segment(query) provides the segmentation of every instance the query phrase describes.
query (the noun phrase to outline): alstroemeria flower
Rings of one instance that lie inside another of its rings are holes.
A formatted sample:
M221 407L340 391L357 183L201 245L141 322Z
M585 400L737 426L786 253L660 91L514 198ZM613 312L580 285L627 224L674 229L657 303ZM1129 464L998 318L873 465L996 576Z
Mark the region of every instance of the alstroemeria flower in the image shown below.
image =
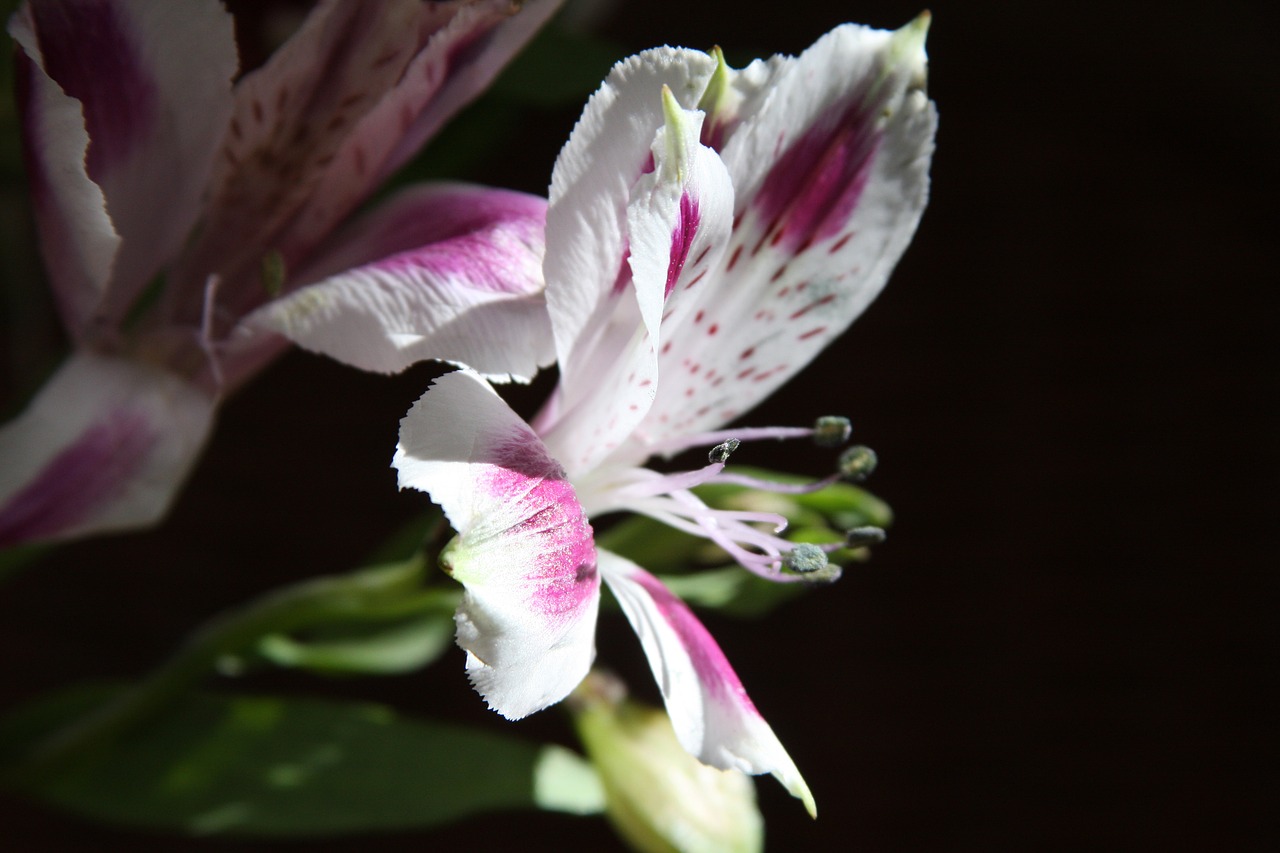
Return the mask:
M219 400L279 352L285 338L367 369L392 372L424 357L466 362L495 379L527 377L552 360L540 272L545 201L513 192L458 186L409 191L343 232L334 229L458 109L476 96L559 4L554 0L466 0L324 0L264 66L239 77L231 17L217 0L28 0L9 22L17 47L17 83L33 208L51 286L75 351L22 415L0 431L0 546L145 525L161 517L205 442ZM513 310L525 318L522 338L490 334Z
M644 513L723 545L744 567L777 581L800 580L798 554L813 563L817 547L797 548L758 524L785 525L776 514L710 509L689 490L702 482L745 482L722 468L737 440L815 435L807 428L718 429L762 400L846 328L880 290L915 229L926 201L935 114L924 92L926 16L895 33L842 25L797 58L776 57L733 72L717 56L665 47L619 63L591 100L557 162L552 180L544 271L561 375L557 390L531 426L516 415L478 374L465 370L440 377L404 418L395 462L401 485L424 490L443 507L458 535L441 560L466 591L455 621L473 684L496 711L516 719L560 700L584 677L591 662L601 577L609 585L642 642L682 745L708 765L774 775L813 811L808 787L712 638L685 605L646 570L595 545L589 518L623 509ZM714 447L703 469L665 475L643 467L648 458L698 446Z

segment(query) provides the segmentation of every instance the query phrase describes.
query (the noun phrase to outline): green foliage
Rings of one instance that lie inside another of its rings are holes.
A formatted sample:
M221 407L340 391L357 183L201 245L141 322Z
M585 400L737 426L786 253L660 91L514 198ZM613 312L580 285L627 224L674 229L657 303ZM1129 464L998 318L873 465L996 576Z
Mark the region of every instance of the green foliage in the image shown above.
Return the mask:
M198 693L184 696L147 724L78 756L55 773L9 774L9 786L26 795L89 818L165 831L246 836L319 836L432 826L484 811L538 807L582 814L598 812L603 796L594 774L582 759L561 748L540 745L463 726L406 718L383 706L281 697L229 697ZM78 689L41 700L0 721L0 755L9 755L110 699L118 691Z
M419 669L433 662L453 644L454 624L451 610L445 610L404 621L353 632L331 633L308 639L300 639L281 633L267 635L258 643L257 652L276 666L306 669L325 674L399 674Z

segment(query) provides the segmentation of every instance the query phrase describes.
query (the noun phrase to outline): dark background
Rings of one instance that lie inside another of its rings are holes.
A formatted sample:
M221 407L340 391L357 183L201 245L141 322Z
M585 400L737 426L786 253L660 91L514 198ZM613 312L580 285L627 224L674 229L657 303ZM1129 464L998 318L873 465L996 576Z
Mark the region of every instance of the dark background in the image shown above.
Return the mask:
M758 785L772 850L1264 849L1277 815L1276 708L1266 702L1275 677L1276 318L1274 254L1278 84L1270 36L1252 10L1225 5L1007 4L933 2L930 91L941 112L931 208L889 287L850 333L747 421L788 423L842 410L882 459L872 486L898 513L890 538L869 564L758 623L706 620L814 790L823 816L815 823L769 778ZM82 679L134 677L152 667L198 620L298 577L349 570L424 499L396 492L388 464L398 420L434 374L429 366L386 381L303 354L290 354L228 404L209 450L168 522L157 531L70 545L0 589L5 704ZM598 29L627 52L666 42L704 48L719 42L735 56L799 51L843 19L896 28L919 12L917 3L701 4L667 1L620 4ZM438 833L319 843L183 842L189 850L614 849L603 821L521 813L473 819ZM467 688L457 652L425 674L296 687L390 702L407 711L505 728ZM171 850L177 842L83 823L6 800L0 830L16 849ZM577 110L546 113L482 173L488 181L541 192ZM601 661L644 672L620 618L602 631ZM555 711L504 729L564 740L570 731Z

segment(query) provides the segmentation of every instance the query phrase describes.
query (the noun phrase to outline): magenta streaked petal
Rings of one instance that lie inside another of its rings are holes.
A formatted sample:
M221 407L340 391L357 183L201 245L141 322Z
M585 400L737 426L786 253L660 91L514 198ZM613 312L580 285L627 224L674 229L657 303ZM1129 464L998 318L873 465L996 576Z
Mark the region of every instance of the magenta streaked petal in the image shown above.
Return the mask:
M758 238L793 254L804 245L825 240L838 235L846 226L870 175L872 162L880 143L882 130L878 123L880 104L866 92L855 92L843 103L833 105L787 149L769 171L753 202L758 220L767 224Z
M855 320L880 291L915 230L926 203L936 114L924 93L923 23L917 21L895 34L844 25L825 36L799 58L780 63L771 77L773 92L761 95L726 143L722 156L735 182L737 216L728 249L689 309L664 322L664 338L674 346L660 353L662 385L640 432L655 442L715 428L742 415L800 370Z
M259 273L261 259L269 250L281 253L289 270L306 265L318 244L396 166L413 153L437 127L487 85L500 66L557 4L552 0L537 0L522 12L508 0L480 0L470 3L424 3L419 0L329 0L318 5L299 31L263 67L246 76L237 86L235 112L216 165L202 238L185 253L178 273L185 292L166 309L180 321L200 316L196 284L215 271L222 281L221 305L232 316L244 315L265 301Z
M80 340L107 289L120 238L108 215L102 189L89 178L84 165L89 144L80 104L60 90L31 57L35 40L23 9L11 20L10 31L24 51L16 56L16 95L23 122L22 130L29 185L41 252L64 326L73 339Z
M751 701L720 647L692 611L657 579L633 563L608 551L598 552L600 571L641 641L678 738L687 751L708 765L753 774L771 773L794 795L803 800L811 815L816 811L812 795L789 755Z
M672 232L664 299L669 298L680 278L698 230L699 220L699 210L698 203L687 191L681 194L679 205L679 215Z
M38 41L43 70L71 97L80 102L91 143L85 160L89 177L100 184L113 170L124 166L144 146L160 107L156 80L152 77L143 53L151 47L141 42L142 33L133 19L136 12L128 3L111 0L73 3L47 0L27 5Z
M401 486L424 490L442 507L458 535L442 556L442 563L467 590L456 617L458 644L467 651L467 668L473 684L494 710L515 720L562 700L584 677L594 656L594 632L599 596L599 580L591 527L562 469L530 429L479 376L468 370L441 376L403 418L394 462Z
M0 547L41 540L60 539L149 526L161 518L194 463L212 424L213 402L173 375L131 361L76 354L61 368L20 416L0 429Z
M135 0L97 0L93 2L45 0L26 5L10 25L43 85L51 84L80 106L89 141L86 153L74 137L64 141L40 130L46 119L37 109L26 111L28 156L44 184L89 179L101 189L112 224L121 237L118 253L97 273L111 278L100 290L100 305L93 306L106 324L118 322L142 289L176 252L195 220L214 152L231 113L231 80L238 68L230 15L214 0L178 4ZM78 229L49 219L71 220L100 213L59 199L55 208L39 215L42 230L54 233L44 244L52 269L58 269L59 236ZM26 103L48 102L48 95Z
M262 307L244 320L245 331L270 329L304 347L370 371L396 372L427 358L468 365L490 379L526 381L554 358L541 278L546 201L517 192L445 183L405 191L337 235L330 250L298 278L319 281Z

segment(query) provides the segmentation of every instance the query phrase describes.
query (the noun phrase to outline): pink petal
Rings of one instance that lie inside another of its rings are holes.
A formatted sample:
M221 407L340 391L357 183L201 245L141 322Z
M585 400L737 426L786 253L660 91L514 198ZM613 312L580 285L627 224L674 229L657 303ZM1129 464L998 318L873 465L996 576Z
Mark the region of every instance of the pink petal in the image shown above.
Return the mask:
M467 651L467 668L473 684L494 710L515 720L562 700L586 675L594 655L594 633L600 586L591 527L563 471L529 428L478 375L468 370L441 376L403 418L394 465L398 470L400 486L424 490L442 507L458 535L440 560L467 591L456 616L458 644Z
M728 136L721 156L734 179L736 218L730 246L694 308L663 326L663 336L675 344L659 361L664 381L642 430L655 440L714 428L746 412L802 368L849 325L879 293L914 232L925 205L936 115L924 92L923 29L919 21L894 34L845 25L826 35L798 59L783 63L770 77L774 90L743 103L746 117Z
M214 0L177 4L136 0L44 1L25 5L10 25L26 56L23 91L25 133L42 242L56 286L62 296L69 325L76 332L96 310L107 324L115 324L185 238L194 220L216 146L231 112L230 88L238 64L229 14ZM102 200L119 243L106 239ZM70 101L82 114L82 125L74 126Z
M85 354L74 355L44 387L23 413L0 430L0 524L0 547L35 541L66 538L147 526L160 520L195 461L212 425L213 402L173 375L139 363Z
M498 69L557 5L553 0L536 0L523 13L509 0L481 0L471 3L424 3L419 0L333 0L319 4L298 33L263 66L237 85L235 114L218 160L202 239L188 251L180 267L183 297L167 308L174 317L188 321L201 315L200 287L209 273L217 273L222 283L221 305L233 316L243 315L265 301L259 271L262 257L270 251L280 251L289 270L305 265L320 241L393 169L410 156L450 116L488 84Z
M554 359L542 285L543 238L546 202L532 195L457 184L442 184L405 191L335 237L332 248L298 278L320 281L264 306L245 320L245 330L264 329L278 332L304 347L369 371L397 372L420 360L436 359L469 365L489 378L527 380Z
M814 814L816 809L810 791L785 749L755 707L720 648L687 606L649 573L629 561L608 551L599 551L599 568L640 640L665 701L676 734L684 748L704 763L724 769L736 769L749 774L771 773Z

